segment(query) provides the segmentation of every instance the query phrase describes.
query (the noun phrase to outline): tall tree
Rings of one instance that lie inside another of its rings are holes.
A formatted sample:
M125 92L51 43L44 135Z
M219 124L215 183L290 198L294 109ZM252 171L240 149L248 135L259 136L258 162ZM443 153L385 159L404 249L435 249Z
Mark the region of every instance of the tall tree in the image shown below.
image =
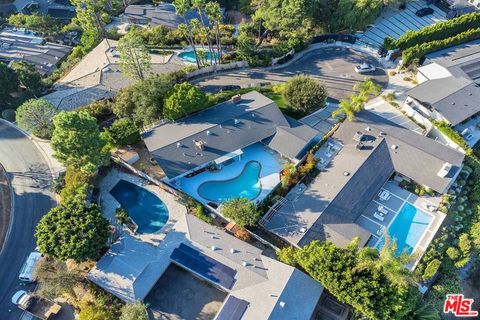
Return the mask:
M19 83L18 78L16 74L13 69L9 68L4 62L0 62L0 98L3 103L9 103L12 99L10 94L14 92L18 89Z
M198 68L200 68L200 63L198 58L197 53L195 42L195 38L190 27L186 17L187 12L191 9L190 0L174 0L173 3L175 7L176 14L183 17L184 23L179 25L177 29L179 30L182 35L186 38L193 50Z
M283 91L283 96L289 107L298 112L305 114L307 114L324 107L326 103L327 94L326 87L318 81L309 76L303 75L297 75L297 76L290 78L287 82Z
M76 199L71 199L61 203L60 205L52 209L40 219L35 235L40 252L62 260L72 259L78 262L84 261L88 259L98 259L100 250L106 243L109 231L108 226L108 221L103 217L99 208L95 205L84 205L83 202Z
M165 118L174 120L193 112L204 109L208 105L208 100L205 92L191 84L187 82L182 83L174 85L172 92L165 102L163 113Z
M215 25L215 33L217 49L216 56L215 54L217 60L218 58L218 63L221 63L222 57L221 36L220 32L220 28L219 26L223 19L223 17L219 3L215 2L216 1L212 1L207 3L205 7L205 11L206 13L210 23Z
M231 219L235 222L242 227L251 226L255 226L259 219L261 214L257 207L250 201L246 198L236 198L223 203L221 207L221 211L224 216Z
M54 117L54 131L52 136L51 143L54 153L54 157L66 166L70 166L78 170L88 173L95 172L98 166L106 162L108 158L108 155L104 148L107 142L101 138L96 119L83 110L76 112L61 112Z
M207 43L210 54L210 64L212 64L212 60L214 59L216 63L217 61L216 56L215 56L212 44L209 33L210 27L205 23L204 19L205 5L205 0L192 0L192 7L195 8L199 15L201 24L201 34L204 36Z
M143 80L151 73L151 56L140 35L134 31L130 31L118 41L118 49L120 56L120 67L124 75L129 78L136 80Z
M337 31L347 29L353 30L354 31L361 30L369 24L373 23L380 11L382 6L382 0L373 0L369 1L361 0L339 0L336 12L332 17L331 24L333 27L333 31Z
M53 105L44 99L31 99L22 104L16 111L16 120L19 127L26 131L31 132L37 137L47 139L51 137L53 132L53 118L56 113L56 110Z
M42 78L40 74L36 70L34 65L23 61L15 61L11 64L11 68L16 72L18 79L20 83L25 89L29 91L35 96L41 93L44 88L44 83L42 82Z

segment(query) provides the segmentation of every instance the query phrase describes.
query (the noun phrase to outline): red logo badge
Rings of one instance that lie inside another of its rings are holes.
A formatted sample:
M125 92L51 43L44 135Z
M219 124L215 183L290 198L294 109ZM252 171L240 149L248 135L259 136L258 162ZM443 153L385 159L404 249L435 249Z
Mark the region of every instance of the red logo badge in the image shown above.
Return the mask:
M444 304L444 308L443 312L446 314L451 313L458 317L478 317L478 311L473 311L472 308L474 301L473 299L464 298L464 294L448 294Z

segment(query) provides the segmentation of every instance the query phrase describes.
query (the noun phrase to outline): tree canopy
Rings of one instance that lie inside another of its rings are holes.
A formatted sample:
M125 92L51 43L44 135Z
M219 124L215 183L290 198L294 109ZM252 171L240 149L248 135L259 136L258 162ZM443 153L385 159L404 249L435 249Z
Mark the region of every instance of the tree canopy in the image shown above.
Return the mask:
M31 132L37 137L47 139L51 137L53 132L53 118L56 113L56 110L53 105L44 99L31 99L22 104L16 111L16 119L18 126L24 130Z
M327 93L325 86L316 80L309 76L303 75L299 75L293 77L288 80L283 91L283 96L288 106L299 113L307 114L324 107L326 103Z
M204 91L191 84L187 82L184 82L180 84L175 84L172 91L170 95L166 100L163 112L165 118L174 120L187 115L193 112L204 109L208 105L208 100L206 95Z
M378 16L382 7L382 0L339 0L336 12L333 16L332 23L335 30L342 30L349 29L354 31L361 30L367 25L373 23Z
M101 165L107 161L108 155L104 149L106 142L100 135L99 128L95 118L91 116L85 111L80 111L76 112L62 112L56 115L53 120L54 124L54 129L51 141L51 145L54 152L54 157L66 166L70 166L86 173L91 173L95 171L99 165Z
M147 310L146 310L145 306L142 302L138 301L138 302L131 304L126 304L123 308L122 306L120 320L148 320Z
M140 35L135 31L130 31L119 40L117 48L120 54L120 67L124 75L128 78L136 80L143 80L147 78L151 71L151 56Z
M35 235L40 252L62 260L72 259L78 262L98 258L100 250L105 244L107 240L109 231L108 226L108 221L103 217L99 208L95 205L85 205L77 199L69 199L64 201L58 206L52 209L45 215L41 219L37 227Z
M128 118L116 119L110 127L106 128L102 135L108 142L112 146L121 146L135 144L141 140L140 133L139 129L131 119Z
M17 75L19 82L23 87L34 95L37 95L41 93L45 86L43 82L40 74L36 71L35 66L26 62L22 61L15 61L11 63L11 67Z
M329 242L314 241L299 250L287 249L281 249L279 256L283 261L300 267L317 280L332 294L342 302L349 304L358 312L371 319L404 319L416 306L416 301L419 297L418 289L414 286L410 285L413 274L409 272L404 264L406 259L392 255L396 248L389 243L379 252L375 249L370 248L358 249L356 240L346 248L340 248Z
M255 205L250 201L246 198L236 198L223 203L221 209L222 214L226 217L231 219L237 223L240 227L252 226L256 225L260 217L261 213Z
M20 27L22 27L40 32L46 34L52 34L60 31L60 27L61 25L58 20L49 15L46 15L36 12L32 14L27 14L19 13L9 16L7 20L9 24Z
M7 103L11 102L12 98L10 94L14 92L18 89L19 83L17 75L14 70L10 68L4 63L0 61L0 98L3 103Z

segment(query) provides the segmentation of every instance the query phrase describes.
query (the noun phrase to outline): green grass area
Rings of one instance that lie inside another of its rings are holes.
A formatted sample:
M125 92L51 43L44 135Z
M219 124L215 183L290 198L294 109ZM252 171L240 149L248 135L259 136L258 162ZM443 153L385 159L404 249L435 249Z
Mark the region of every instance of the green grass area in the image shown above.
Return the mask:
M269 93L264 93L267 97L273 100L278 106L283 113L288 116L295 119L300 119L304 116L306 116L304 114L291 109L286 103L282 95L271 92Z

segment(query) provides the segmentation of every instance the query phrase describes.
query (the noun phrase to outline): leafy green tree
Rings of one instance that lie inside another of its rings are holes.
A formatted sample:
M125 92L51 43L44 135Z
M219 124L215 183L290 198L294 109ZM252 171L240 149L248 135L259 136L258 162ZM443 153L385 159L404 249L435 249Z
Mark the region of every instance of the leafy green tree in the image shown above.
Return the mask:
M151 56L140 35L136 32L130 31L119 40L117 48L120 54L120 67L124 75L129 78L136 80L143 80L151 73Z
M95 302L87 301L82 301L79 305L80 309L79 316L79 320L117 320L118 318L115 313L111 311L109 307Z
M291 266L297 266L296 253L297 249L292 246L288 246L290 247L283 248L278 251L277 252L277 256L280 261Z
M353 89L363 95L372 95L377 96L381 91L382 87L379 85L373 82L370 77L365 77L362 82L358 83L356 83L353 87Z
M327 95L327 91L324 85L311 77L304 75L298 75L289 79L286 84L283 92L283 96L288 106L299 113L308 114L319 109L325 107Z
M175 7L176 14L183 18L184 23L178 25L177 29L186 39L191 47L194 53L196 61L197 67L200 68L200 62L197 55L197 51L195 43L195 38L190 25L188 24L186 16L187 12L191 10L191 5L190 0L174 0L173 3Z
M93 42L97 42L106 37L107 33L105 26L110 21L110 14L106 8L114 8L118 5L118 1L113 0L109 0L107 6L107 0L71 0L72 5L76 7L76 16L73 20L74 23L81 27L83 31Z
M433 259L433 260L429 262L422 276L422 278L425 282L426 281L433 277L437 272L441 264L441 261L437 259Z
M40 252L62 260L72 259L78 262L84 261L88 259L97 259L101 248L105 245L109 234L108 221L103 217L99 208L95 205L84 205L83 202L76 199L70 199L63 202L58 206L52 209L45 215L41 219L37 227L35 235Z
M180 84L175 84L172 91L170 95L166 100L163 112L165 118L171 119L173 120L189 114L196 111L204 109L208 105L208 100L206 95L204 91L191 84L187 82L184 82Z
M33 64L28 63L23 61L15 61L11 63L11 67L17 75L20 84L29 91L36 95L42 92L45 87L40 74L36 70Z
M470 233L472 238L472 242L474 247L477 251L478 252L480 252L480 222L478 222L472 225Z
M337 8L335 13L332 17L332 21L331 23L334 27L334 31L349 29L355 31L364 29L369 24L373 23L379 14L382 6L382 0L373 0L369 1L361 0L339 0Z
M16 74L13 69L9 68L4 62L0 62L0 98L3 103L7 103L11 102L12 98L10 94L18 90L19 83L18 78Z
M439 316L439 312L434 308L434 306L421 300L418 300L418 301L414 308L404 319L413 320L436 320L440 318Z
M108 142L112 146L121 146L134 144L141 141L140 132L134 121L128 118L124 118L115 120L113 124L108 128L106 128L102 135Z
M47 139L51 137L53 132L53 118L56 113L56 110L53 105L44 99L31 99L22 104L16 111L16 120L19 127L26 131L31 132L36 136L40 138Z
M145 306L142 302L138 301L138 302L131 304L126 304L123 308L122 306L120 320L148 320L147 310L146 310Z
M104 148L106 144L105 140L101 138L98 126L94 118L84 111L77 112L62 112L56 115L53 120L54 124L54 129L51 141L51 145L54 152L54 157L66 166L70 166L78 170L88 173L95 172L98 166L103 164L108 160L108 155Z
M333 243L327 242L314 241L296 252L295 258L299 266L315 279L322 283L327 290L342 302L349 304L358 312L371 319L401 319L413 309L419 294L417 287L409 286L394 285L385 274L383 267L378 268L368 264L362 266L364 257L373 254L370 250L366 253L359 252L356 240L345 249L336 247Z
M237 51L236 51L240 59L247 61L248 63L252 65L256 63L256 51L257 49L255 40L253 38L242 32L243 33L240 33L237 39Z
M251 226L255 226L258 221L260 217L261 213L257 208L252 202L245 198L236 198L223 203L221 209L222 214L226 217L231 219L237 223L241 227Z
M46 34L52 34L56 33L60 31L60 24L58 20L49 15L44 15L39 13L35 13L27 15L22 13L18 13L10 16L7 20L9 24L20 27L24 27L30 29Z

